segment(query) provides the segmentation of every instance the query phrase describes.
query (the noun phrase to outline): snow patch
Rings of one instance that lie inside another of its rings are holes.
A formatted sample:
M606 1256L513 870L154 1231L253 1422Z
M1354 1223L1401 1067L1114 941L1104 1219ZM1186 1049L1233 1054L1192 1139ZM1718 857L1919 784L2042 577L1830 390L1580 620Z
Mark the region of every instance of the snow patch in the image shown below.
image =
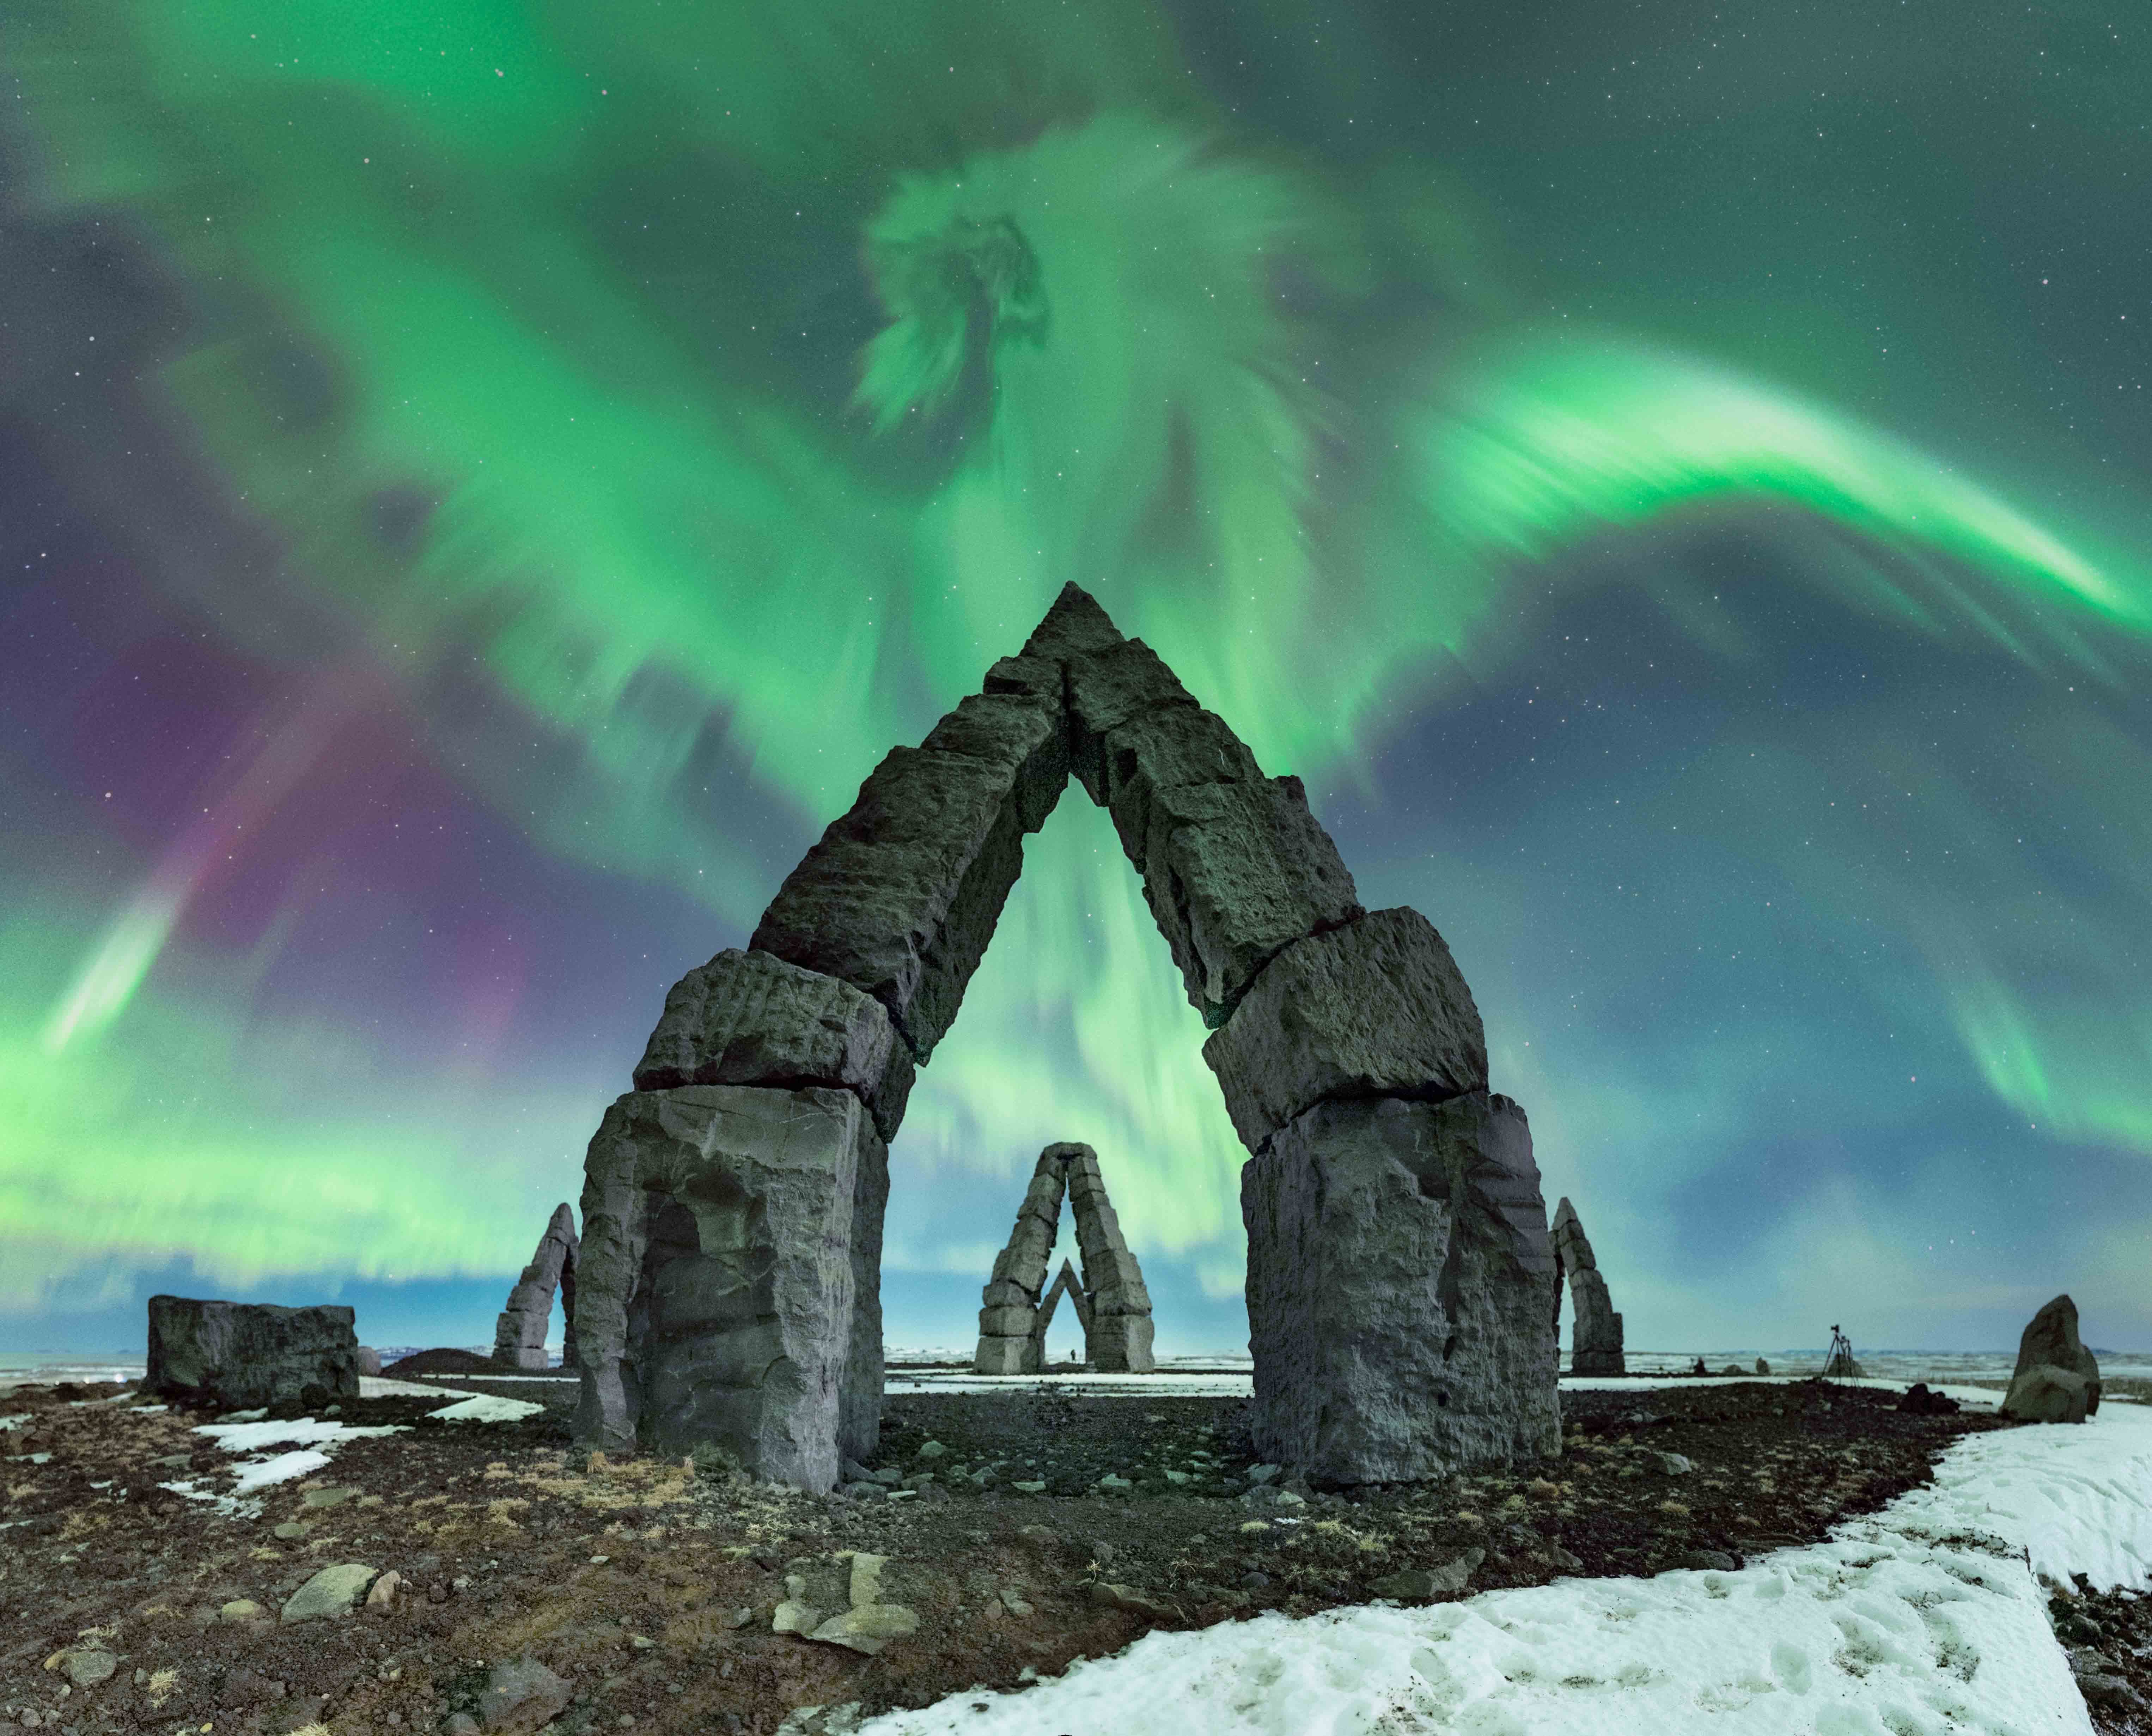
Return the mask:
M317 1449L301 1449L261 1459L247 1461L238 1467L231 1495L242 1497L261 1489L303 1477L329 1464L330 1454Z
M543 1411L546 1407L541 1404L488 1394L479 1394L426 1414L429 1419L446 1422L506 1423L518 1421Z
M1414 1736L1469 1729L1483 1736L1610 1736L1648 1729L1656 1736L1804 1736L1817 1732L2090 1735L2092 1724L2047 1617L2045 1585L2082 1572L2100 1590L2152 1585L2152 1414L2104 1409L2089 1425L2036 1425L1960 1439L1942 1455L1933 1482L1813 1545L1759 1557L1738 1572L1677 1571L1653 1577L1577 1580L1485 1594L1460 1603L1408 1608L1379 1603L1296 1621L1273 1614L1195 1632L1153 1632L1119 1654L1011 1694L974 1688L922 1710L891 1713L862 1725L860 1736Z
M350 1439L383 1436L408 1431L408 1425L352 1426L336 1419L318 1420L307 1416L297 1419L229 1422L198 1425L192 1431L209 1437L228 1453L257 1452L270 1446L283 1444L317 1445L326 1443L338 1444Z

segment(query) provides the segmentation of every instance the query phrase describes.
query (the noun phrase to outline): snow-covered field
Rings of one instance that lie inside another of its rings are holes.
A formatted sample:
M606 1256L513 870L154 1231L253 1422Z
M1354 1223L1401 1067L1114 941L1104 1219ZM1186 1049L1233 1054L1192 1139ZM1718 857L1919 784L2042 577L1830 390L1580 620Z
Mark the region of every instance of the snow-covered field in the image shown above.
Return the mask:
M1962 1439L1943 1455L1934 1481L1818 1545L1777 1551L1736 1572L1677 1571L1647 1579L1570 1580L1424 1607L1370 1605L1297 1621L1274 1614L1190 1633L1155 1632L1119 1653L1010 1695L977 1690L858 1725L862 1736L1935 1736L2090 1733L2091 1723L2045 1615L2046 1585L2081 1572L2099 1589L2144 1588L2152 1561L2152 1409L2109 1405L2088 1425L2033 1427ZM1961 1388L1962 1399L1993 1404L1995 1393Z

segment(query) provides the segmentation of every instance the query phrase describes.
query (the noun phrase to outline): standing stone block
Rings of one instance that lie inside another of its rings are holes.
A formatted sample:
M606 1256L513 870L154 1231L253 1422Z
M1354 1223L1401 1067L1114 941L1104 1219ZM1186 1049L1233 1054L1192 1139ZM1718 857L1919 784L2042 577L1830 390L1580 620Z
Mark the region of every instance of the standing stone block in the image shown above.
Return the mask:
M886 1144L880 1137L860 1141L854 1190L851 1233L852 1298L850 1340L840 1396L839 1445L840 1457L869 1462L879 1446L885 1373L880 1287L886 1211L890 1186Z
M556 1293L564 1294L564 1367L574 1368L575 1275L579 1248L573 1213L566 1201L557 1206L532 1257L510 1292L507 1305L497 1318L493 1360L507 1367L541 1371L549 1367L545 1343Z
M899 1125L915 1077L914 1058L881 1003L850 983L764 952L728 949L683 977L672 988L632 1078L637 1090L668 1089L692 1084L765 1085L783 1089L826 1084L851 1090L867 1104L886 1141Z
M244 1409L291 1404L314 1406L358 1399L360 1394L354 1311L348 1306L319 1305L297 1307L157 1295L149 1298L145 1391L185 1402Z
M784 882L750 939L751 948L848 982L882 1003L918 1062L924 1063L952 1019L1021 865L1021 837L1038 810L1038 791L1066 783L1066 735L1057 708L1011 696L990 696L1003 708L994 715L1006 733L999 755L933 749L893 750L866 779L851 810L833 823ZM973 746L989 720L979 717L962 740Z
M1237 1132L1251 1152L1289 1121L1325 1098L1388 1096L1440 1099L1486 1087L1487 1063L1484 1029L1472 996L1438 931L1417 911L1403 907L1373 911L1345 926L1294 942L1266 965L1231 1017L1204 1044L1204 1055L1219 1081Z
M1320 1104L1287 1126L1243 1169L1243 1214L1249 1240L1248 1305L1255 1368L1254 1441L1263 1456L1332 1485L1424 1480L1480 1464L1528 1461L1560 1451L1556 1374L1550 1324L1554 1266L1525 1115L1510 1099L1476 1092L1439 1104L1392 1099Z
M1183 975L1187 993L1214 1028L1221 1024L1266 963L1292 942L1362 915L1353 882L1330 839L1308 810L1300 779L1290 778L1184 786L1154 791L1139 861L1147 902Z
M843 1089L693 1086L624 1095L609 1109L586 1157L582 1307L577 1339L582 1384L574 1434L582 1447L728 1456L759 1478L825 1492L837 1480L846 1382L863 1378L865 1322L879 1311L855 1295L870 1267L855 1257L861 1241L878 1241L886 1150L860 1099Z
M1153 1321L1147 1312L1097 1316L1086 1332L1087 1358L1094 1368L1104 1372L1150 1373L1155 1369Z
M982 1374L1013 1375L1037 1373L1040 1366L1038 1343L1028 1332L1023 1337L981 1338L975 1358L975 1371Z
M2018 1355L2013 1369L2012 1392L2017 1389L2018 1380L2038 1367L2053 1368L2080 1376L2085 1383L2085 1414L2096 1414L2101 1395L2101 1383L2097 1359L2081 1341L2075 1302L2067 1293L2052 1299L2036 1313L2023 1332Z

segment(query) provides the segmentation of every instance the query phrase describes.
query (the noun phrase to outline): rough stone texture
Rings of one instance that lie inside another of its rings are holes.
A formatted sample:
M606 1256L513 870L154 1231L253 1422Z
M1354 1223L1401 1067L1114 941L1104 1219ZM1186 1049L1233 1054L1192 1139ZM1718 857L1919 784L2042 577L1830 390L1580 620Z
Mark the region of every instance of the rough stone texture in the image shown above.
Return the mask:
M1289 778L1181 786L1153 791L1140 852L1129 849L1143 876L1145 898L1183 976L1187 993L1214 1028L1221 1024L1264 965L1285 947L1321 929L1338 926L1363 914L1353 881L1331 840L1309 811L1300 779Z
M482 1728L490 1731L536 1731L568 1708L573 1691L569 1683L534 1657L526 1654L495 1664L489 1672L479 1698L478 1717Z
M1068 742L1059 704L1010 693L975 696L936 726L926 749L895 749L868 777L850 810L833 823L788 878L757 926L750 947L852 984L881 1002L918 1061L924 1063L952 1019L1021 865L1023 833L1036 828L1066 780Z
M323 1567L302 1584L282 1608L281 1621L288 1623L349 1615L375 1578L378 1570L368 1565L348 1563Z
M581 1447L727 1454L758 1477L823 1493L837 1481L842 1388L864 1368L865 1354L856 1336L855 1255L869 1236L878 1246L880 1202L886 1153L860 1099L840 1089L695 1086L622 1096L609 1109L587 1152L584 1193L583 1304L577 1332L581 1389L574 1434Z
M1088 767L1082 758L1088 746L1078 717L1072 717L1072 754L1087 790L1107 806L1126 850L1134 848L1148 835L1154 794L1160 789L1206 784L1255 782L1263 775L1253 755L1223 719L1190 702L1134 715L1098 736Z
M1370 1588L1377 1596L1398 1600L1423 1601L1460 1592L1485 1558L1484 1551L1475 1547L1466 1550L1430 1568L1403 1571L1372 1582Z
M2037 1366L2048 1366L2078 1374L2086 1381L2086 1414L2096 1414L2102 1393L2098 1361L2080 1339L2078 1313L2073 1299L2066 1293L2052 1299L2036 1313L2023 1333L2012 1378Z
M295 1307L159 1295L149 1298L145 1391L233 1409L288 1404L317 1405L359 1398L358 1350L351 1307L327 1305Z
M1226 1023L1205 1042L1203 1053L1221 1086L1237 1132L1251 1153L1290 1120L1325 1099L1382 1096L1446 1098L1487 1086L1487 1060L1483 1027L1471 995L1439 931L1419 911L1399 908L1373 911L1343 926L1296 941L1266 965Z
M1096 1368L1141 1373L1154 1368L1150 1299L1136 1257L1125 1244L1092 1147L1062 1142L1045 1148L1038 1161L1009 1241L997 1257L983 1294L975 1369L981 1373L1036 1373L1043 1364L1044 1335L1058 1298L1066 1287L1073 1292L1085 1334L1087 1360ZM1079 1288L1066 1261L1050 1298L1040 1302L1064 1193L1072 1211L1084 1273Z
M982 1374L1013 1375L1038 1372L1038 1346L1028 1332L1024 1337L981 1338L975 1357L975 1371Z
M866 1103L886 1142L899 1125L915 1079L915 1062L881 1003L852 984L766 953L728 949L683 977L672 988L632 1078L637 1090L667 1089L691 1084L764 1085L783 1089L826 1084L851 1090Z
M879 1444L885 1372L880 1287L885 1215L890 1185L886 1143L877 1138L860 1142L855 1170L850 1249L852 1272L852 1306L850 1345L840 1398L839 1439L840 1455L862 1460L871 1459Z
M1073 583L1066 584L1021 651L1021 660L1064 664L1072 658L1094 653L1122 642L1124 638L1097 601Z
M370 1347L360 1345L356 1353L358 1372L363 1377L378 1377L382 1371L382 1363L378 1353Z
M1558 1276L1555 1297L1557 1328L1561 1288L1560 1279L1566 1272L1573 1307L1571 1373L1577 1375L1621 1375L1626 1373L1622 1317L1611 1307L1611 1295L1577 1214L1566 1196L1558 1203L1551 1233Z
M2023 1421L2057 1423L2083 1423L2089 1414L2090 1383L2081 1373L2041 1363L2016 1373L2000 1406L2001 1414Z
M1249 1242L1248 1306L1256 1377L1251 1434L1257 1451L1326 1484L1421 1480L1480 1463L1527 1460L1560 1451L1556 1370L1551 1327L1554 1262L1525 1114L1510 1099L1475 1092L1436 1104L1393 1099L1319 1104L1283 1129L1242 1170L1242 1206Z
M557 1206L530 1262L523 1271L497 1321L493 1360L507 1367L541 1371L550 1367L544 1344L556 1291L562 1295L565 1326L563 1368L574 1368L576 1276L579 1245L572 1209L566 1201Z

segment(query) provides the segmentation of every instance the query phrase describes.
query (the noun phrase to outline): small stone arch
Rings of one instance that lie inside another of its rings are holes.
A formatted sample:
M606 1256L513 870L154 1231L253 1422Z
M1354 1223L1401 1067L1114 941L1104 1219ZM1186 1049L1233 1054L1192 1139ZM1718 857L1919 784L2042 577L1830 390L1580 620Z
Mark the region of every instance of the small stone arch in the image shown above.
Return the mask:
M1069 1293L1084 1332L1087 1363L1104 1372L1149 1373L1155 1367L1150 1298L1136 1256L1128 1246L1105 1188L1095 1151L1086 1144L1065 1142L1048 1145L1039 1157L1007 1243L997 1256L982 1295L975 1370L984 1374L1036 1373L1043 1368L1044 1337L1060 1295ZM1044 1274L1056 1239L1064 1192L1072 1213L1084 1272L1080 1284L1065 1259L1055 1285L1046 1290Z
M563 1367L571 1370L577 1367L576 1348L576 1280L579 1246L573 1211L565 1200L557 1206L529 1262L520 1274L497 1319L493 1361L520 1370L548 1368L545 1343L555 1296L561 1297L564 1320Z
M915 748L894 748L781 886L744 950L727 950L675 984L627 1094L609 1109L586 1158L578 1441L591 1448L718 1451L761 1476L821 1490L876 1444L881 1384L878 1272L887 1155L915 1075L951 1024L1022 865L1022 839L1042 825L1072 776L1109 812L1190 997L1213 1032L1203 1048L1251 1160L1241 1175L1257 1449L1330 1482L1402 1480L1559 1449L1548 1325L1554 1266L1524 1112L1487 1089L1485 1043L1470 994L1434 926L1408 907L1368 912L1295 777L1268 778L1226 722L1200 706L1146 644L1122 636L1092 597L1069 585L1018 654L1005 659ZM681 1276L649 1261L652 1216L718 1171L764 1202L762 1239L714 1266L708 1237ZM636 1298L677 1288L700 1300L652 1312Z
M1554 1292L1556 1331L1562 1292L1561 1277L1566 1275L1572 1312L1572 1345L1571 1373L1576 1375L1622 1375L1626 1373L1622 1316L1611 1309L1610 1291L1575 1209L1566 1195L1559 1201L1551 1230L1557 1280Z

